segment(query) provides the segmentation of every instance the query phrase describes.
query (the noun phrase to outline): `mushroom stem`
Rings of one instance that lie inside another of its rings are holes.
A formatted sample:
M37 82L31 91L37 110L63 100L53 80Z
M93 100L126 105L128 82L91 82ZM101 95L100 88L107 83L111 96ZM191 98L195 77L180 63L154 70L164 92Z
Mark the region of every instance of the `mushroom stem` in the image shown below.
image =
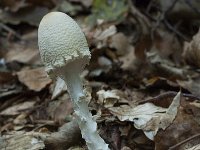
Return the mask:
M72 65L68 65L67 68L61 69L59 69L59 77L63 79L67 85L68 91L72 100L74 109L74 111L77 117L77 121L79 125L80 131L81 129L82 136L85 140L89 150L109 150L108 146L104 141L99 135L97 131L97 124L95 120L93 119L92 115L89 110L87 101L84 93L83 90L82 82L80 76L80 71L76 71L82 69L77 69L78 65L75 64L75 63Z

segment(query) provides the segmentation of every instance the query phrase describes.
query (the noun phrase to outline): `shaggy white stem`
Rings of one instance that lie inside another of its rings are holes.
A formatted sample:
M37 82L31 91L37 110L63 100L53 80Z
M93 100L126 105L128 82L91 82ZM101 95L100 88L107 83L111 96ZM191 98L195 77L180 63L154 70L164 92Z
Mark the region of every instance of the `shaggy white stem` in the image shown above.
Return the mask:
M59 76L66 82L68 89L68 91L72 100L75 113L77 117L77 121L79 125L82 135L82 136L85 140L89 150L109 150L108 146L104 141L99 135L97 131L97 124L93 118L92 115L89 110L85 95L83 91L82 81L81 81L79 73L79 72L75 71L80 69L69 68L65 69L62 70L66 70L62 76ZM74 68L76 66L75 64Z

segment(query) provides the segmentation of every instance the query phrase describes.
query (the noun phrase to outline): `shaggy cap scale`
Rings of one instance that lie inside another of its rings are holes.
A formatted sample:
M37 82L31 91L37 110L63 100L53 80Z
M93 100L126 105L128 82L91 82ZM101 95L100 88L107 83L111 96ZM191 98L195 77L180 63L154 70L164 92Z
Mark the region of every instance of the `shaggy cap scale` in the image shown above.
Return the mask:
M56 68L63 67L69 63L74 61L77 60L83 64L80 65L84 68L86 64L88 64L91 56L86 39L83 33L77 23L70 17L64 13L60 12L51 12L43 17L42 21L40 23L38 31L38 42L41 58L45 66L47 73L53 78L52 74Z

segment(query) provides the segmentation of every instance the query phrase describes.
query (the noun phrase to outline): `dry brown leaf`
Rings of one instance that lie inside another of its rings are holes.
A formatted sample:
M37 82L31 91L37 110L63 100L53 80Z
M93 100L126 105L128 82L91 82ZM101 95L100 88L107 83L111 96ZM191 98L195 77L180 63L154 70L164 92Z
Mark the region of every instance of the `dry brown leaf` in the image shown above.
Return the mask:
M22 113L16 117L13 122L15 125L25 125L23 124L27 123L26 117L29 115L26 113Z
M8 52L5 57L7 62L17 61L18 62L28 64L39 64L40 62L39 52L38 49L34 49L28 48L27 49L19 50L19 51L17 50L13 50Z
M9 82L14 79L14 77L11 72L0 72L0 81L1 85L3 83Z
M73 113L73 108L72 103L68 94L64 94L55 100L50 102L47 109L48 113L51 118L53 118L54 121L59 123L61 124L66 121L66 117L70 115L71 115L72 111Z
M122 69L127 70L131 70L136 69L137 65L136 67L136 64L138 60L138 58L137 60L134 52L134 49L135 51L134 47L131 46L130 48L124 56L119 57L119 60L123 63L121 67Z
M98 49L99 49L106 46L108 41L107 41L109 37L113 36L117 31L116 26L112 25L104 29L99 28L101 29L96 29L93 34L94 41Z
M93 77L101 75L102 73L106 73L109 72L109 71L112 67L112 61L107 58L103 56L102 56L98 58L98 67L93 70L90 72L90 76L94 76Z
M185 42L184 47L183 57L187 63L193 66L195 66L199 68L200 66L200 29L197 34L193 36L193 38L191 42Z
M134 122L134 126L138 129L142 129L147 137L152 140L153 140L159 129L163 129L164 130L172 123L176 116L180 102L180 93L181 95L180 91L175 97L172 102L168 109L156 106L151 103L146 103L142 105L139 105L135 107L131 107L127 105L123 105L119 107L115 107L109 108L110 112L115 115L122 121L128 120Z
M194 79L190 79L186 81L182 80L177 80L178 84L183 88L188 90L189 91L193 94L197 96L200 96L200 89L199 91L200 87L200 77L198 77Z
M48 134L35 132L26 132L28 133L20 132L14 132L11 134L3 136L2 141L2 143L0 143L0 149L15 150L26 150L24 149L33 150L37 150L44 149L45 147L45 145L43 139L48 136Z
M173 146L180 143L189 138L199 133L200 129L200 128L199 124L195 121L193 115L189 112L187 112L185 108L181 107L180 108L176 117L176 118L173 123L165 130L159 130L156 136L155 137L155 149L159 150L163 150L168 149ZM194 142L193 141L195 140L193 140L186 142L186 141L182 144L184 145L179 145L183 148L174 148L177 150L182 150L187 148L191 148L193 146ZM199 137L197 140L199 144Z
M51 83L51 79L47 77L47 76L46 72L45 72L43 67L34 69L27 70L23 70L19 72L17 72L17 75L21 83L25 84L30 90L39 91L40 91L46 87L47 85Z
M28 101L18 104L16 104L5 109L0 112L1 115L17 115L21 113L20 111L21 111L32 108L35 104L37 102L35 101Z
M171 33L172 32L168 32L165 30L158 29L157 32L156 38L153 42L153 46L152 47L158 54L163 59L172 59L175 63L176 64L181 62L181 53L182 48L180 43L176 35Z
M123 103L127 102L126 103L128 102L126 99L125 93L124 95L123 92L119 90L110 90L104 91L106 90L101 90L97 92L98 99L98 103L102 105L104 105L104 107L109 108L109 107L113 107L115 103L120 102L125 102Z
M28 5L25 1L26 0L2 0L1 3L2 7L5 7L9 10L13 12L17 12L19 9L24 7Z
M187 149L188 150L199 150L200 148L200 144L198 144L192 147Z
M67 86L65 82L65 81L60 78L59 77L56 81L55 86L53 90L51 100L52 98L52 100L56 98L61 94L62 94L62 93L67 91Z
M38 6L38 7L27 8L22 10L22 8L20 11L16 13L12 13L7 11L2 11L0 14L0 20L4 23L8 23L16 25L22 23L20 22L25 22L30 24L31 25L38 26L40 21L44 15L48 13L48 8L44 7L42 7Z
M170 78L177 78L186 79L186 75L185 74L186 70L183 68L177 67L174 62L168 59L163 59L156 51L152 50L152 51L146 53L147 59L148 59L148 63L150 64L152 71L158 74L158 75Z
M123 55L126 54L129 49L131 46L129 42L127 37L121 32L119 32L117 33L111 37L109 45L109 47L114 48L118 51L115 52L119 55Z

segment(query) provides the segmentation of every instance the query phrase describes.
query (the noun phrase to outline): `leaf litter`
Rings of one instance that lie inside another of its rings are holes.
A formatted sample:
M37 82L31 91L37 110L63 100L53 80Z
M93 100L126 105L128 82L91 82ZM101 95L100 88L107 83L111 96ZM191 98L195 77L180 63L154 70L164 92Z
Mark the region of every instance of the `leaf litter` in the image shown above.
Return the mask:
M198 9L200 5L199 1L174 1L152 0L148 1L92 0L68 0L56 1L52 0L36 1L29 0L7 1L3 0L0 7L0 115L0 149L87 149L81 138L80 132L76 123L67 88L61 79L52 82L46 74L38 52L37 41L37 27L43 15L51 11L63 11L77 20L85 34L92 54L92 58L90 64L81 75L85 83L87 98L91 111L98 124L99 132L112 149L116 150L121 149L125 150L138 149L144 150L154 149L158 150L177 149L199 149L200 121L199 65L200 59L199 43L200 39Z

